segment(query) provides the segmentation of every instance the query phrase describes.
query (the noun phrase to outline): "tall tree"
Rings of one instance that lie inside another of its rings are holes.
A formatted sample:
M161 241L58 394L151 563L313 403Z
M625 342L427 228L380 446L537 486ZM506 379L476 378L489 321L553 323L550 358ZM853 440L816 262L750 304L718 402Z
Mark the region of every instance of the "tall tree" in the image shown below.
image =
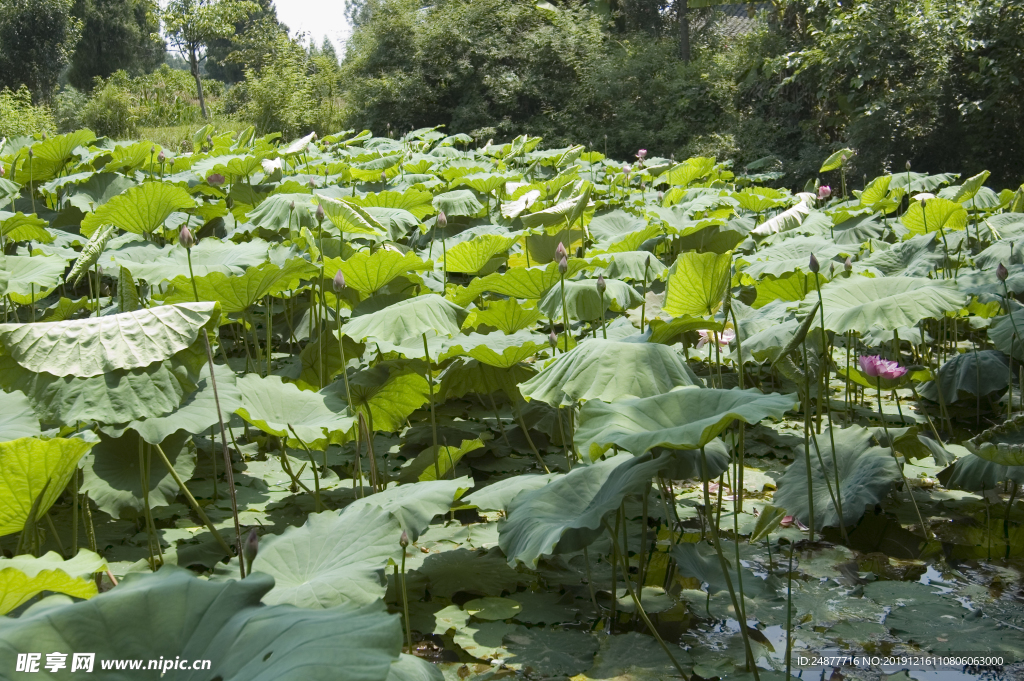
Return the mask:
M26 84L36 101L49 99L56 87L61 70L68 64L81 35L82 23L71 14L73 0L1 0L0 5L0 89L7 87L14 89Z
M106 78L119 69L134 75L140 75L154 69L164 61L166 46L159 32L159 6L155 0L75 0L72 14L83 22L83 34L72 59L68 80L74 86L81 89L90 89L96 76Z
M229 83L236 83L245 79L246 60L252 55L241 56L237 53L241 47L241 43L250 43L254 40L267 40L267 49L279 30L287 31L287 27L280 24L273 0L256 0L257 8L235 23L235 30L233 35L211 41L207 48L207 59L205 66L208 76Z
M207 49L212 41L234 35L236 22L240 21L250 13L258 10L260 6L246 0L171 0L164 11L165 31L169 41L189 63L190 71L195 81L202 115L208 117L202 85L200 66L207 57Z

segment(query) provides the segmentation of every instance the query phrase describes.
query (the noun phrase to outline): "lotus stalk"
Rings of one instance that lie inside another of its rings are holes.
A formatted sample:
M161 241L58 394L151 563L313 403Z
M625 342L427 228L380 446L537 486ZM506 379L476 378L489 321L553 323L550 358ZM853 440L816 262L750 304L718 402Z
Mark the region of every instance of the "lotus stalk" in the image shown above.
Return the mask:
M605 319L605 293L607 285L602 275L599 275L596 286L600 296L601 306L601 326L603 339L607 340L607 333ZM564 282L563 284L563 297L564 295Z
M407 554L407 548L410 542L407 532L403 530L399 543L402 554L400 580L402 596L403 612L403 619L405 627L406 649L408 654L413 654L413 649L411 629L411 624L409 612L409 602L407 584L406 562Z
M1000 281L1004 292L1004 301L1008 316L1014 331L1011 341L1010 352L1008 358L1008 387L1007 410L1007 419L1012 418L1012 411L1013 389L1012 383L1013 379L1013 371L1012 367L1013 359L1016 343L1020 338L1010 304L1010 298L1006 281L1008 277L1008 269L1001 263L999 263L996 272L997 279ZM1024 391L1024 383L1020 388Z
M882 379L893 380L900 378L908 372L907 368L899 366L896 362L883 359L879 355L873 356L860 356L859 361L864 374L876 380L877 399L879 414L892 455L919 520L926 538L930 540L933 538L929 527L924 521L910 485L906 478L898 457L894 441L889 433L886 420L882 406L882 392L881 383Z
M195 498L188 489L186 484L182 479L173 466L160 444L156 444L155 447L159 457L192 509L204 524L210 531L212 535L226 555L232 555L232 549L226 542Z

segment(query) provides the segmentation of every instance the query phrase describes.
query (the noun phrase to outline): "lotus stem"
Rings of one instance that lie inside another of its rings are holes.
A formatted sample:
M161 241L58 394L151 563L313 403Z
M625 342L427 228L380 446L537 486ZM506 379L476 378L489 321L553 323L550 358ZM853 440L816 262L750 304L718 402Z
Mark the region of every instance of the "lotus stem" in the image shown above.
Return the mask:
M648 629L658 642L681 676L685 681L689 678L652 622L643 608L639 598L631 585L627 576L625 580L627 590L635 605L637 612L643 620ZM621 556L618 547L617 533L612 533L613 551L613 556ZM607 531L612 532L607 521L602 521ZM613 591L613 608L617 598L617 591ZM623 570L628 572L628 566L623 559ZM757 678L757 672L755 671L755 678Z
M403 606L403 610L407 650L408 654L413 654L413 649L410 617L409 614L409 602L407 584L406 562L407 554L407 548L406 544L408 540L404 531L401 539L405 540L400 542L402 552L401 571L401 583Z
M345 353L341 331L342 324L340 312L340 298L336 296L336 303L335 307L337 332L339 343L339 350L341 362L341 371L344 383L349 414L351 415L352 411L352 404L351 391L347 371L347 361Z
M314 498L316 513L319 513L324 510L320 494L320 482L319 484L320 475L313 455L310 449L302 439L298 435L291 423L286 425L300 445L305 451L310 461L311 471L313 475L314 485L314 490L313 494Z
M71 514L72 520L72 546L70 556L73 558L78 553L79 523L79 479L79 470L75 465L70 483L70 492L72 499L72 510Z
M515 398L510 399L516 417L529 446L537 461L544 471L549 474L551 471L545 463L533 441L529 434L528 429L517 402ZM440 479L440 473L436 476Z
M160 444L156 444L155 447L160 458L182 493L186 498L190 506L196 514L210 531L214 538L221 547L225 554L230 556L232 551L205 512L188 489L185 483L174 468Z
M138 460L141 488L142 486L144 520L146 524L147 538L147 546L150 558L150 569L155 572L158 568L157 555L161 566L163 562L162 550L160 550L160 540L155 528L152 518L149 505L149 488L150 478L143 445L141 437L138 442ZM154 553L154 543L158 550Z
M787 607L786 630L786 681L791 680L791 668L792 662L791 658L792 646L792 585L793 563L793 557L794 543L790 541L789 561L787 587Z
M226 431L219 401L219 396L215 376L215 370L208 332L204 326L203 334L215 404L217 411L220 428L222 449L234 523L237 555L239 556L239 567L241 579L245 577L245 571L244 560L241 560L242 552L242 539L238 513L237 497L234 483L232 463L227 443Z
M200 302L196 284L195 279L191 257L191 249L186 247L187 258L190 276L190 280L192 288L194 295L195 302Z
M905 487L909 495L927 540L933 539L930 529L924 521L910 485L906 478L902 467L897 456L894 440L890 436L884 414L882 410L881 389L881 376L877 376L876 381L878 406L884 432L889 443L892 455L899 471Z
M836 453L831 403L829 403L828 412L829 435L835 479L835 494L832 498L837 510L841 533L845 542L849 543L843 516L839 470ZM828 368L831 364L831 354L828 350L824 317L824 307L820 284L816 272L814 278L819 304L819 309L822 339L822 371L824 387L828 391ZM819 424L822 408L822 394L819 394L818 405L818 412ZM828 477L822 462L822 471L827 483ZM849 346L846 351L849 363ZM849 367L847 373L847 384L849 372ZM832 491L829 484L830 496ZM820 448L818 454L820 460ZM817 440L815 446L817 450Z
M88 492L82 492L82 509L87 540L91 551L96 553L98 549L90 503Z
M432 441L434 456L435 480L441 479L438 457L438 443L436 419L435 413L431 363L426 333L424 332L422 336L424 350L427 367L426 378L428 384L429 394L430 415L432 430Z
M567 308L564 283L565 278L564 274L560 273L560 278L561 296L563 315L563 334L565 341L565 345L563 352L569 352L569 320L567 312Z
M809 511L809 541L814 542L815 527L813 485L810 454L810 441L809 434L811 429L809 404L810 400L810 371L807 362L807 356L806 343L803 343L803 350L805 370L804 403L804 441L806 476Z
M1011 340L1011 346L1008 361L1008 384L1009 388L1007 411L1007 419L1012 418L1012 400L1013 392L1012 383L1013 375L1012 368L1013 354L1017 340L1020 338L1012 312L1009 301L1010 299L1007 285L1005 279L1002 279L1002 284L1004 291L1004 299L1009 319L1014 330L1014 334ZM1024 384L1020 387L1024 392Z
M597 603L596 594L594 587L593 578L591 572L588 548L584 546L583 550L585 565L585 570L588 584L588 588L595 614L598 618L600 616L601 610Z
M741 618L743 612L737 598L728 569L728 564L724 556L717 526L714 522L711 513L709 486L709 474L705 446L701 446L700 450L701 456L701 475L703 482L705 512L712 536L721 569L723 573L735 613ZM744 646L749 669L754 675L755 681L759 681L759 675L749 638L747 630L747 623L744 619L740 624L740 630ZM743 568L737 563L737 573Z

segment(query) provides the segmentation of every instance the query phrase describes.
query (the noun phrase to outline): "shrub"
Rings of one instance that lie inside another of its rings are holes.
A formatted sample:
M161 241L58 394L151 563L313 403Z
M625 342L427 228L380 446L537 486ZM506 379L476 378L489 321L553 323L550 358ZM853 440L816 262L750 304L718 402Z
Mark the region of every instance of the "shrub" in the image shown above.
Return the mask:
M82 111L82 121L85 126L93 130L96 134L121 139L133 137L137 134L139 116L133 96L129 89L130 81L125 72L118 72L106 81L98 80L91 97Z
M40 132L54 132L56 127L52 114L49 108L44 105L33 105L31 93L24 85L17 90L12 92L9 88L0 90L0 139L33 134Z

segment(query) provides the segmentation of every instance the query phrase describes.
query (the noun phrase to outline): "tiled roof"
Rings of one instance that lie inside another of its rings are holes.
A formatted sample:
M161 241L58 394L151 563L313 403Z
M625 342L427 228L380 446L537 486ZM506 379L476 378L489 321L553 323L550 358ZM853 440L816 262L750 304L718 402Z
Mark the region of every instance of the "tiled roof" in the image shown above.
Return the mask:
M763 10L772 9L772 4L767 2L759 3L731 3L716 5L713 21L715 31L729 37L734 37L754 30L758 23L763 20L758 15Z

